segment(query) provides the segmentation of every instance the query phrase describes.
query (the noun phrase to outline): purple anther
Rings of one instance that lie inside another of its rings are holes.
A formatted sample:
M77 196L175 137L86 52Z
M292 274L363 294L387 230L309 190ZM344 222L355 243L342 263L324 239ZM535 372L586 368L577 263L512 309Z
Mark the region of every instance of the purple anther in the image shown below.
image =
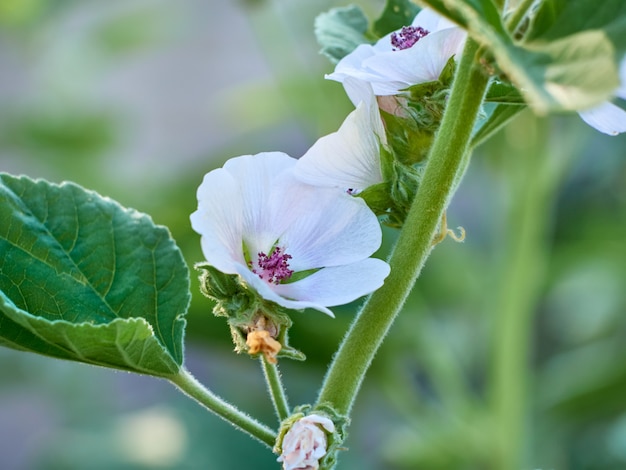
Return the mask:
M404 26L400 32L395 32L391 34L391 43L393 47L393 50L402 50L410 48L430 32L421 27L409 26Z
M289 269L288 260L292 258L292 256L283 252L280 247L276 247L269 256L262 252L258 252L258 261L257 263L258 269L251 270L262 279L269 283L272 283L277 285L282 281L291 277L294 272L293 270Z

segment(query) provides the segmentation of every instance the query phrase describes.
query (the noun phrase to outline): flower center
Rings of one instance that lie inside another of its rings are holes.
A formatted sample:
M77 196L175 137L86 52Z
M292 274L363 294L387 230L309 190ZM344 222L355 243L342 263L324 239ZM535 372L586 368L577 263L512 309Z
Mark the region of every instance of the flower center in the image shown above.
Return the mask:
M391 33L391 42L394 51L407 49L410 48L422 38L429 34L430 32L421 27L409 26L405 26L398 32Z
M258 252L257 268L253 268L252 272L256 274L262 279L269 283L272 283L277 285L282 281L289 278L293 275L294 271L289 268L288 260L292 258L292 256L286 253L279 247L275 247L273 251L268 255L262 252Z

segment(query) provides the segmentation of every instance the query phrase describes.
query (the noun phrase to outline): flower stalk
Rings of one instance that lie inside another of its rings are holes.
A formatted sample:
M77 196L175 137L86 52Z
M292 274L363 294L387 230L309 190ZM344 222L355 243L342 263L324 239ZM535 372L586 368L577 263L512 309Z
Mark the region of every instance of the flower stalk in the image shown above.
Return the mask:
M274 445L277 436L275 432L268 427L257 421L214 394L204 386L188 371L183 366L178 374L167 378L184 393L210 411L266 445L271 449Z
M290 409L284 387L281 380L277 365L269 362L264 356L260 356L260 360L270 396L271 398L278 418L281 422L288 418L290 414Z
M463 169L472 131L489 79L478 65L477 54L480 46L468 38L459 62L449 101L439 131L433 144L422 181L390 259L391 274L382 287L371 295L356 317L342 343L328 371L318 397L318 404L330 404L339 413L348 415L367 370L383 339L404 303L433 247L433 237L437 232L444 212L456 187L455 181Z

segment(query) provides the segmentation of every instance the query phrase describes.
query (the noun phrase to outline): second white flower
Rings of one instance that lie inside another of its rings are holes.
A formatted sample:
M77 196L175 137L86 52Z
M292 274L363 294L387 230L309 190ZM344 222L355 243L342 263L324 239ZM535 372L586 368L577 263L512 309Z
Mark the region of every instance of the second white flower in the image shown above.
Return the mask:
M237 274L262 297L285 307L294 309L313 308L333 316L327 307L348 303L379 288L389 273L389 266L384 261L370 257L380 246L382 236L380 226L376 217L362 200L348 196L333 188L323 188L307 185L297 180L292 171L297 161L280 151L232 158L223 167L207 174L198 190L198 210L191 215L192 228L201 235L202 249L208 263L226 274Z

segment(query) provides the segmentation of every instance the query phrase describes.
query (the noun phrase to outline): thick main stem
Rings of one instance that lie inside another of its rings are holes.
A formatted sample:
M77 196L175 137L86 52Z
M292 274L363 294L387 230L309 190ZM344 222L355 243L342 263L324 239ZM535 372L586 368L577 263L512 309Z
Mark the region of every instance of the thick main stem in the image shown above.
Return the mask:
M247 415L211 392L189 373L185 368L181 368L178 374L168 379L182 391L207 409L268 446L273 449L277 435L274 431Z
M328 403L342 414L348 415L367 370L383 339L410 292L432 248L433 237L437 230L442 216L455 189L455 179L462 169L472 129L489 80L477 64L478 45L472 40L468 39L459 63L449 100L441 125L430 153L422 181L390 259L391 273L383 286L370 297L353 322L336 355L327 374L318 398L318 403Z

